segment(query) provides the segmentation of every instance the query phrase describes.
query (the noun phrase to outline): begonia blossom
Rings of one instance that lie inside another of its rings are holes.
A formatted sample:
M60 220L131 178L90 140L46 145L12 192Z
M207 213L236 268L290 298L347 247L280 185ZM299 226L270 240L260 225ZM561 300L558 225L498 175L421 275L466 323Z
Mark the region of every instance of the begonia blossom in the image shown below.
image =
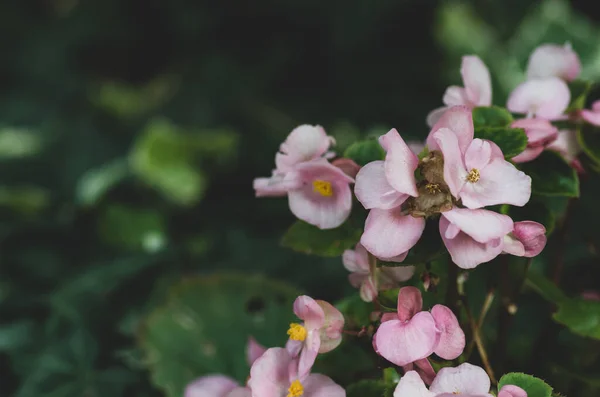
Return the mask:
M565 160L568 163L579 173L583 173L584 169L580 161L577 157L583 150L577 138L577 131L569 129L559 129L557 139L548 145L547 149L556 152L562 156Z
M250 389L246 387L240 387L236 381L224 375L208 375L202 377L187 385L184 393L184 397L251 397L252 395Z
M514 385L505 385L499 390L498 397L527 397L527 392L518 386Z
M328 157L332 155L328 152L331 144L335 143L333 137L327 135L322 126L302 125L294 129L280 146L280 152L276 154L275 161L277 170L281 172L287 172L293 170L294 166L300 163L320 158L324 156Z
M251 397L345 397L346 393L342 387L338 385L328 377L320 374L300 374L297 369L298 365L297 361L286 349L280 348L270 348L252 365L250 372L250 377L248 384L252 392Z
M593 102L591 110L585 109L581 110L580 112L582 119L591 124L596 126L600 126L600 100Z
M564 113L568 106L570 101L570 91L566 83L561 79L557 77L550 77L542 79L533 79L523 82L513 90L508 99L507 106L508 110L514 113L525 114L529 117L537 117L549 120L554 120L562 118Z
M504 237L504 244L503 251L516 256L529 257L535 257L543 250L547 242L546 231L545 227L537 222L529 221L523 221L521 222L515 222L513 231Z
M511 127L516 128L523 128L528 140L526 149L523 152L512 158L512 161L516 163L521 163L530 161L536 158L553 142L558 138L558 128L554 126L548 121L544 119L534 118L526 118L517 120L511 124Z
M349 276L349 280L352 286L359 288L361 299L367 302L373 301L378 296L378 291L391 289L397 286L399 282L406 281L410 279L413 275L415 270L415 266L383 267L379 268L370 265L368 251L358 242L354 250L345 250L342 257L343 263L345 267L348 271L352 272Z
M264 346L260 345L253 337L249 337L246 350L246 355L247 361L250 366L267 350Z
M430 312L422 311L422 297L420 291L414 287L404 287L399 290L398 299L397 314L387 313L382 317L382 322L373 338L373 345L377 353L396 365L403 366L425 358L434 353L443 358L449 360L455 359L463 352L465 345L465 336L456 317L451 310L442 305L435 305Z
M545 44L538 47L533 51L529 58L527 69L527 79L541 79L551 77L557 77L567 81L572 81L581 73L581 63L578 56L573 50L570 44L568 43L562 46L554 44Z
M295 315L303 321L303 323L291 323L288 332L289 338L286 348L290 353L294 357L299 355L298 369L298 373L302 376L308 373L313 365L318 354L328 352L334 349L341 343L342 337L342 331L344 324L344 317L337 309L327 302L320 300L315 300L310 297L304 295L298 297L295 301L293 306Z

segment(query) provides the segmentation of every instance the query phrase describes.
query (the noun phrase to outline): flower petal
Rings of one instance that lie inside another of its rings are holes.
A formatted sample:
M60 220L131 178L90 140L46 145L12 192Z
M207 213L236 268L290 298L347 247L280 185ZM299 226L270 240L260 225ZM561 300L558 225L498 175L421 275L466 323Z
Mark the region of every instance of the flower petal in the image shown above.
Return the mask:
M327 135L322 126L302 125L295 128L288 136L285 141L281 144L280 149L281 153L276 154L276 163L277 169L284 172L290 170L298 163L315 159L325 154L332 142L332 138Z
M360 287L359 294L362 300L366 302L371 302L377 298L378 294L378 290L371 276L367 276L363 282Z
M422 306L423 304L421 292L418 288L410 286L400 288L398 295L397 304L397 308L398 316L399 320L404 322L408 321L416 314L422 310Z
M231 391L239 386L236 381L226 376L220 375L208 375L199 378L187 385L184 394L185 397L224 397Z
M226 397L252 397L252 392L250 388L246 387L237 387L227 394ZM212 396L215 397L217 396Z
M474 131L471 108L463 106L454 106L447 110L433 127L427 139L427 145L430 151L439 150L439 147L437 143L433 138L433 134L441 128L449 128L456 136L461 153L465 151L472 140L474 136Z
M429 312L419 312L407 323L397 320L392 320L384 322L380 325L374 337L374 343L378 353L389 361L397 365L402 366L431 355L439 340L439 333L436 328L433 318Z
M545 227L539 223L531 221L523 221L514 223L513 236L523 244L525 250L524 257L533 257L538 255L545 247L547 240Z
M395 267L383 267L379 269L379 286L381 290L384 290L394 288L400 283L411 279L414 274L415 270L415 266L399 266Z
M329 303L321 300L317 300L318 305L320 306L325 314L325 320L323 325L320 329L320 346L318 350L319 353L326 353L336 348L342 342L342 331L345 323L343 315L339 310Z
M528 147L535 147L548 145L556 139L558 135L558 129L547 120L538 118L525 118L514 121L511 125L511 127L524 129L528 139Z
M414 246L420 238L425 226L425 220L422 218L415 218L411 216L402 215L400 207L396 209L388 210L372 209L367 217L365 224L365 229L360 241L366 249L377 257L390 258L404 253Z
M450 108L446 106L432 110L427 116L426 121L427 125L431 128L432 127L440 120L443 115L443 114Z
M515 385L504 385L499 391L498 397L528 397L526 391L519 387Z
M287 350L282 348L270 348L258 359L253 364L250 371L250 378L247 385L252 389L253 396L270 397L279 397L286 394L289 384L289 367L292 361L291 357Z
M432 392L438 394L445 393L449 393L473 395L488 395L491 385L490 379L486 373L482 368L466 363L464 363L455 368L445 367L440 370L429 389Z
M458 198L460 191L466 182L467 172L464 165L463 158L456 135L449 128L442 128L433 134L432 140L435 142L437 147L441 150L444 158L444 179L450 190L453 196Z
M516 156L511 159L514 163L523 163L531 161L538 157L545 150L544 146L539 146L541 147L531 148L527 148L522 152Z
M392 397L435 397L435 394L427 390L427 389L423 381L416 371L408 371L403 375L395 389Z
M582 118L589 123L596 126L600 126L600 112L592 111L585 109L580 112Z
M319 333L316 329L308 332L304 345L300 353L298 364L298 371L297 376L301 379L307 376L310 372L315 362L321 343Z
M267 349L259 343L252 336L249 337L246 349L246 355L248 363L251 366Z
M574 161L582 150L577 138L577 132L574 130L563 130L559 130L557 139L546 147L550 150L557 152L563 156L566 161L570 163Z
M288 190L299 187L301 185L296 181L285 181L285 174L275 173L269 178L255 178L253 182L253 187L256 197L279 197L287 195Z
M570 81L574 80L579 74L581 70L581 64L579 58L575 52L571 49L570 45L561 46L553 44L547 44L537 47L531 54L528 62L527 73L528 79L544 78L551 77L558 77L565 80Z
M549 77L551 78L530 80L519 85L511 94L508 100L507 105L508 110L515 113L532 114L542 118L552 120L562 115L566 109L570 101L570 92L568 87L564 81L555 77Z
M321 328L324 324L325 320L325 313L319 304L313 298L303 295L296 298L293 305L293 309L296 316L304 321L304 325L308 331Z
M434 377L435 379L436 374L430 362L427 358L423 358L425 359L416 360L414 363L417 372L421 377L422 380L428 385L432 384Z
M492 90L490 73L487 67L479 57L473 55L469 56L463 56L461 66L461 72L467 97L471 106L490 106L492 101Z
M465 335L455 315L448 307L438 304L431 309L431 313L436 323L437 328L441 331L440 341L434 352L436 354L440 357L447 360L452 360L460 356L464 350L465 346Z
M513 230L513 221L509 216L496 213L492 211L481 209L474 210L459 208L455 208L442 214L442 218L446 219L456 226L462 231L474 239L478 242L484 243L497 238L503 237ZM442 236L445 237L446 233L442 233Z
M354 250L345 250L342 256L343 265L347 270L351 272L355 272L363 274L367 274L370 272L368 258L368 253L364 247L360 243L356 244L356 245Z
M509 234L509 235L505 236L503 242L503 253L511 254L512 255L521 257L525 255L525 249L523 244L515 238Z
M480 171L480 179L475 183L467 182L461 191L460 197L464 206L472 209L501 204L509 204L517 206L524 206L529 200L531 196L531 178L523 172L517 169L514 165L503 159L496 159Z
M487 166L491 159L492 153L492 148L489 142L485 140L479 139L474 139L468 147L466 152L464 156L466 168L467 170L476 169L481 170Z
M346 397L346 393L344 389L327 376L319 374L310 374L303 383L304 391L304 395L307 397Z
M339 158L331 162L331 164L339 168L347 175L352 178L355 178L357 174L361 168L358 164L351 159L347 158Z
M443 103L449 107L456 106L464 105L465 106L469 106L469 100L467 97L467 93L465 88L457 86L449 86L446 90L443 96Z
M414 173L418 165L418 157L414 154L395 129L391 129L388 133L380 137L379 141L381 145L387 152L384 164L385 175L389 184L398 192L416 197L418 194Z
M410 195L401 193L394 189L388 182L385 171L384 161L374 161L361 168L356 177L356 182L354 191L357 198L366 209L378 208L381 209L390 209L401 205Z

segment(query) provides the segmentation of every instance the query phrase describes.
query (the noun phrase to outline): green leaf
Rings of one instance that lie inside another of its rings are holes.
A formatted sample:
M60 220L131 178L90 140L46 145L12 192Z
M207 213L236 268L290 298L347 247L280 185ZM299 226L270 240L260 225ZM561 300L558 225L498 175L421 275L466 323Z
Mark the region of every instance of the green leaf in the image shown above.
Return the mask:
M560 303L558 310L553 316L554 320L568 327L573 332L579 335L596 339L600 339L600 301L588 300L577 298L566 300Z
M481 127L475 129L475 138L486 139L492 141L498 145L502 151L506 159L510 159L524 151L527 145L527 137L523 129L506 127Z
M482 128L487 128L508 127L513 122L513 118L510 112L504 108L496 106L491 106L489 107L475 107L472 112L473 122L475 129Z
M386 384L383 380L372 380L362 380L358 382L352 384L348 386L346 392L348 397L390 397L392 396L395 385Z
M26 215L34 215L47 207L50 202L49 192L41 188L34 186L5 186L0 188L0 207L7 207L16 212Z
M99 221L99 233L106 242L115 246L133 250L143 250L147 252L154 252L158 251L164 247L167 241L167 237L165 231L165 222L161 213L147 209L133 208L120 205L113 205L108 207L103 213Z
M282 246L286 247L298 252L327 257L336 257L342 255L344 250L353 248L359 240L362 233L362 228L356 226L354 222L349 220L337 228L324 230L318 228L303 221L296 221L286 232L281 241Z
M589 81L576 80L568 83L571 95L571 101L568 107L565 112L566 113L583 109L585 107L587 95L588 95L593 85L593 83Z
M127 162L122 159L117 160L106 164L99 168L89 170L79 180L76 187L76 199L79 204L87 207L95 205L109 190L125 178L129 170Z
M163 390L169 397L181 397L187 383L207 373L221 373L233 377L243 384L249 373L249 367L246 361L246 346L249 337L254 337L264 346L283 346L287 338L286 331L294 317L292 309L294 299L301 293L285 284L268 280L259 276L235 275L214 275L209 277L188 278L173 286L169 300L165 306L157 309L148 316L139 338L140 345L144 349L154 384Z
M344 157L352 159L359 165L363 166L370 162L377 160L383 160L385 157L385 152L377 140L373 139L356 142L350 145L344 152Z
M22 128L10 127L0 128L0 159L15 159L35 156L41 149L43 145L43 141L39 133L37 132Z
M532 192L537 194L550 196L579 197L579 180L576 171L572 168L556 153L549 151L544 151L538 158L530 162L520 164L520 169L532 178Z
M579 127L577 131L577 139L579 144L583 150L590 158L595 164L600 166L600 128L595 127L590 125L584 125Z
M536 272L531 271L528 272L526 281L528 286L532 287L533 289L545 299L553 303L557 304L568 299L564 293L557 286L544 276Z
M552 397L552 388L542 380L533 376L522 373L509 373L502 376L498 384L499 391L504 385L514 385L518 386L527 392L528 397Z

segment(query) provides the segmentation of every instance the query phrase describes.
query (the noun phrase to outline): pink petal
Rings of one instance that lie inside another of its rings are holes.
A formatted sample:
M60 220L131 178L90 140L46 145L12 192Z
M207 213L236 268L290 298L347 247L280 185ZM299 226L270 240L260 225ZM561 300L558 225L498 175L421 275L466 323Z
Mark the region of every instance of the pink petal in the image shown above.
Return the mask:
M505 236L503 242L503 253L511 254L512 255L522 257L525 255L525 249L522 243L515 238L509 234L509 235Z
M255 191L255 197L279 197L287 195L288 189L299 187L299 184L295 182L285 182L284 180L285 174L280 174L274 173L273 177L267 178L258 178L254 179L253 184L253 188Z
M357 198L366 209L378 208L381 209L390 209L400 205L410 196L397 191L389 184L385 172L384 161L374 161L367 164L358 172L354 191Z
M301 379L308 375L310 373L311 369L314 364L320 348L320 342L321 344L319 333L316 329L308 332L304 345L300 353L298 364L298 377Z
M435 397L435 394L427 390L427 389L423 381L416 371L408 371L400 380L393 393L393 397Z
M473 395L488 395L491 385L490 379L486 373L482 368L466 363L464 363L455 368L447 367L441 368L429 389L432 392L438 394L445 393L449 393Z
M467 97L472 106L490 106L492 101L492 91L490 74L488 69L480 58L472 55L473 56L462 56L461 72Z
M406 252L399 255L392 257L388 258L380 257L376 258L382 261L402 263L406 258L408 254L408 252Z
M445 232L444 236L448 239L452 239L456 237L461 231L461 229L457 226L451 223L450 223Z
M427 139L427 145L430 151L439 150L439 147L437 143L433 138L433 134L440 129L447 128L451 130L456 136L461 154L465 151L472 140L474 136L474 131L471 108L463 106L454 106L447 110L433 127Z
M436 375L436 374L430 362L427 358L425 358L420 360L416 360L414 363L416 370L426 384L429 385L432 383Z
M248 340L246 351L246 355L248 363L251 366L267 349L259 343L251 336Z
M456 86L449 86L446 90L443 96L443 103L449 107L462 105L466 106L470 105L465 88Z
M464 269L470 269L475 267L482 263L488 262L501 253L503 249L503 239L499 238L491 240L487 243L479 243L466 234L461 232L454 239L449 239L445 237L445 233L446 229L450 223L445 217L440 217L440 232L443 241L451 256L453 262L458 266Z
M432 127L440 120L443 115L449 108L450 107L445 106L432 110L427 116L426 121L427 125L431 128Z
M465 346L465 335L455 315L448 307L438 304L431 309L431 313L436 323L437 328L441 331L441 335L439 343L434 352L435 354L444 359L448 360L452 360L460 356L464 350Z
M443 213L442 217L458 227L462 231L474 239L478 242L484 243L497 238L503 237L513 230L513 221L509 216L496 213L492 211L481 209L474 210L459 208L454 208L451 210ZM442 236L445 237L446 233L442 233Z
M361 288L362 284L371 276L367 273L353 273L348 276L350 284L354 287L357 288Z
M523 221L514 223L513 236L523 244L525 250L524 257L533 257L538 255L545 247L547 240L545 227L537 222L529 221Z
M345 322L343 315L339 310L329 303L321 300L316 301L325 313L325 320L323 325L320 329L320 346L318 350L319 353L326 353L336 348L342 342L342 332Z
M345 250L342 256L342 260L345 268L351 272L356 272L364 274L368 274L370 272L369 265L368 257L368 253L364 247L358 242L354 250Z
M499 391L498 397L527 397L527 395L526 391L519 387L514 385L504 385Z
M431 355L439 340L439 333L436 328L433 318L429 312L419 312L407 323L397 320L386 321L380 325L374 337L377 353L396 365L402 366Z
M186 397L225 397L229 392L238 387L238 383L234 380L226 376L220 375L208 375L199 378L187 385L184 395Z
M523 163L531 161L538 157L545 150L544 146L538 146L540 147L532 148L527 148L522 152L516 156L511 159L514 163Z
M379 281L380 289L383 290L394 288L401 282L407 281L411 279L414 274L415 270L415 266L400 266L396 267L384 267L380 268L379 277Z
M523 172L517 169L514 165L503 159L496 159L480 171L480 179L475 183L467 182L461 191L460 197L464 206L472 209L501 204L509 204L517 206L524 206L529 200L531 196L531 178Z
M453 196L458 197L459 193L466 182L467 173L463 161L463 156L459 146L458 140L455 134L448 128L442 128L433 134L432 139L440 149L444 157L444 179L450 190Z
M325 322L325 314L322 308L315 300L308 296L304 295L297 297L293 305L293 309L296 316L304 321L304 325L308 331L321 328Z
M586 109L580 111L580 113L582 118L589 123L596 126L600 126L600 112L591 111Z
M351 159L347 158L340 158L332 161L332 165L339 168L347 175L352 178L355 178L357 174L361 168L358 164Z
M476 169L481 170L487 166L491 159L492 153L492 148L489 142L485 140L479 139L474 139L468 147L466 152L464 156L467 170Z
M530 56L527 69L527 73L528 79L544 78L551 77L558 77L565 80L570 81L574 80L579 74L581 70L581 64L579 58L575 52L571 49L570 45L561 46L553 44L546 44L538 47L534 50Z
M230 392L230 393L225 396L227 397L252 397L252 392L250 388L246 387L238 387L234 389Z
M577 139L577 132L574 130L559 130L558 136L556 140L546 147L550 150L557 152L562 155L565 159L569 163L573 162L582 150L582 149Z
M287 394L287 390L290 384L289 377L289 369L292 359L287 350L282 348L270 348L258 359L253 364L250 371L250 378L247 385L252 389L253 395L264 397L280 397Z
M422 310L422 296L420 291L417 287L408 286L400 289L398 294L397 307L398 316L399 320L405 322L410 320L416 314Z
M303 383L304 391L304 396L309 397L346 397L346 393L344 389L328 377L320 374L310 374Z
M558 129L545 119L533 118L526 118L514 121L511 125L511 127L524 129L528 139L528 147L535 147L548 145L556 139L558 135Z
M332 142L332 138L326 135L325 131L322 126L302 125L293 130L279 148L281 152L276 155L276 165L278 170L283 171L289 171L298 163L315 159L325 154Z
M555 77L549 77L551 78L531 80L525 82L518 86L511 94L508 100L507 107L509 111L516 113L530 114L542 118L552 120L562 115L566 109L570 101L570 92L568 87L564 81Z
M370 252L378 257L389 258L405 253L417 243L425 227L425 220L422 218L415 218L411 216L402 215L400 208L390 210L371 209L365 223L365 229L360 241L363 246Z
M376 286L372 277L368 275L363 282L360 287L359 294L362 300L366 302L371 302L377 298L378 294L378 290Z
M384 313L381 317L380 322L381 320L381 323L388 321L394 320L398 320L398 316L397 313L393 313L387 312L389 313Z
M389 184L398 192L416 197L418 194L414 173L418 165L419 159L410 149L395 129L391 129L388 133L380 137L379 141L381 145L387 152L384 165L385 175Z
M288 352L292 358L294 358L298 357L301 351L304 346L304 342L296 340L289 339L286 343L285 348Z

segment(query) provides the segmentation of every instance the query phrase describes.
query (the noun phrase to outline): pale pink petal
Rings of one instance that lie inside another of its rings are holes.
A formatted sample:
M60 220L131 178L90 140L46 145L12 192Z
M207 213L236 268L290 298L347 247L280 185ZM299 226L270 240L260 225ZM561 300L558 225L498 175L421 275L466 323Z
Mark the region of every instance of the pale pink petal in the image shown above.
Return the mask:
M498 397L528 397L526 391L519 387L514 385L504 385L499 391Z
M382 323L374 336L375 345L378 353L389 361L397 365L402 366L431 355L439 340L439 333L436 328L434 319L429 312L418 312L408 323L398 320L392 320Z
M416 370L420 376L427 385L430 385L433 381L436 375L436 374L428 358L423 358L425 359L416 360L414 363Z
M435 132L432 137L432 141L436 142L436 146L441 150L444 158L444 179L450 190L453 196L458 197L461 190L466 182L467 172L464 165L463 158L456 135L449 128L442 128Z
M186 386L184 397L224 397L231 391L239 386L236 381L226 376L220 375L208 375L199 378Z
M511 125L511 127L524 129L528 139L528 148L548 145L556 139L558 135L558 129L547 120L538 118L525 118L514 121Z
M303 382L304 392L304 396L309 397L346 397L346 393L344 389L327 376L319 374L310 374Z
M534 50L530 56L527 69L527 73L528 79L544 78L551 77L558 77L565 80L570 81L574 80L579 74L581 70L581 64L579 58L575 52L571 49L570 45L561 46L553 44L546 44L538 47Z
M322 308L315 300L308 296L303 295L296 298L293 305L293 309L296 316L304 321L304 325L308 331L319 329L325 324L325 314Z
M527 148L522 152L516 156L511 159L514 163L523 163L531 161L538 157L544 151L545 147L543 146L538 146L540 147L532 148Z
M476 169L481 170L487 166L491 159L492 153L492 148L489 142L485 140L479 139L474 139L468 147L464 155L466 170Z
M366 276L364 280L360 286L359 294L362 300L366 302L371 302L376 299L378 295L378 291L377 287L374 282L373 278L370 276Z
M454 239L449 239L445 237L445 232L450 222L445 218L441 216L439 226L442 239L451 256L453 262L458 266L464 269L470 269L475 267L482 263L488 262L493 259L501 253L503 249L503 238L499 238L491 240L487 243L479 243L466 234L461 232Z
M492 90L490 73L487 67L479 57L473 55L469 56L462 56L461 72L467 97L471 106L490 106L492 101Z
M408 371L403 375L395 389L392 397L435 397L435 394L427 390L425 384L421 378L416 371Z
M449 107L462 105L466 106L470 105L465 88L456 86L449 86L446 90L443 96L443 103Z
M319 353L326 353L336 348L342 342L342 332L345 322L343 315L339 310L329 303L318 299L317 302L325 314L325 320L323 325L320 329L320 346L318 350Z
M380 289L384 290L394 288L400 283L411 279L414 274L415 270L415 266L400 266L396 267L384 267L380 268L379 279Z
M318 330L314 330L308 332L304 345L300 353L298 364L297 375L301 379L309 374L318 354L320 346L320 338Z
M409 215L402 215L400 208L390 210L371 209L365 223L365 229L360 241L363 246L370 252L378 257L389 258L402 254L406 252L415 245L421 236L425 226L425 220L422 218L415 218Z
M581 153L582 149L577 139L577 132L574 130L559 130L558 136L556 140L550 144L547 148L560 154L564 157L566 161L570 163L576 160L578 155Z
M570 101L570 92L568 87L564 81L555 77L549 77L551 78L530 80L519 85L511 94L508 100L507 107L510 112L527 114L551 120L556 118L562 115L566 109Z
M270 348L258 359L253 364L250 371L250 378L247 385L252 389L253 396L270 397L278 397L285 396L289 387L289 367L292 362L292 358L286 349L280 348Z
M385 171L384 161L374 161L361 168L356 177L356 182L354 191L357 198L366 209L376 208L383 209L389 209L394 208L402 204L410 195L401 193L394 189L388 182Z
M357 288L361 288L362 286L370 276L368 273L353 273L348 276L350 284L354 287Z
M380 257L376 258L382 261L402 263L406 258L408 254L408 252L406 252L399 255L392 257L388 258Z
M523 172L517 169L514 165L503 159L496 159L480 171L480 179L476 182L466 182L460 194L463 205L472 209L501 204L509 204L517 206L524 206L529 200L531 196L531 178Z
M596 126L600 126L600 112L591 111L586 109L580 111L580 113L582 118L589 123Z
M384 313L381 317L380 321L383 323L384 322L394 320L398 320L398 318L397 313L393 313L387 312L389 313Z
M395 129L391 129L388 133L380 137L379 141L381 145L387 152L384 164L385 175L389 184L398 192L416 197L418 195L414 173L418 165L418 157L414 154Z
M322 126L302 125L293 130L279 148L281 152L276 155L276 165L278 170L283 171L288 171L295 165L301 162L312 160L325 154L332 142L332 138L328 136Z
M440 120L443 115L443 114L450 108L446 106L432 110L427 116L426 121L427 125L431 128L432 127Z
M250 388L246 387L239 387L232 390L228 395L227 393L226 397L252 397L252 392Z
M285 348L293 358L294 358L298 357L304 345L304 343L305 342L296 340L289 339L286 343Z
M267 349L260 344L252 336L249 337L246 349L246 355L248 364L251 366L257 358L258 359Z
M465 335L459 324L458 320L452 311L448 307L437 304L431 310L431 314L435 321L437 327L441 332L440 340L438 345L434 351L435 354L444 359L448 360L452 360L460 356L464 350L465 346Z
M356 272L364 274L368 274L370 271L369 266L368 253L364 247L358 242L354 250L345 250L342 256L342 260L345 268L351 272Z
M445 367L440 370L429 389L432 392L437 394L446 393L453 393L461 395L488 395L491 385L490 379L483 368L466 363L464 363L454 368Z
M278 197L285 196L290 189L297 188L301 185L296 181L285 181L284 176L286 175L274 173L273 177L267 178L256 178L253 182L253 187L256 197Z
M525 250L524 245L510 234L505 236L503 242L503 253L511 254L512 255L522 257L525 255Z
M421 292L417 287L408 286L400 289L398 294L397 305L398 319L404 322L408 321L416 314L422 310L422 304L423 304Z
M470 108L463 106L455 106L448 109L434 125L427 139L427 145L431 151L440 149L437 142L433 138L433 134L440 129L444 128L448 128L456 135L461 153L464 153L474 136L474 130L472 116L472 112Z
M513 221L509 216L496 213L492 211L481 209L473 210L455 207L451 210L443 213L442 217L458 227L463 232L470 236L478 242L484 243L497 238L503 237L513 230ZM446 237L446 232L444 229L443 237Z
M419 155L425 148L425 143L420 141L408 141L407 144L411 150L414 154Z
M523 221L514 223L514 228L512 235L523 244L525 250L524 257L533 257L538 255L545 247L547 240L545 227L539 223L531 221Z
M331 164L339 168L347 175L352 178L355 178L357 174L361 168L358 164L351 159L347 158L341 158L334 160Z

